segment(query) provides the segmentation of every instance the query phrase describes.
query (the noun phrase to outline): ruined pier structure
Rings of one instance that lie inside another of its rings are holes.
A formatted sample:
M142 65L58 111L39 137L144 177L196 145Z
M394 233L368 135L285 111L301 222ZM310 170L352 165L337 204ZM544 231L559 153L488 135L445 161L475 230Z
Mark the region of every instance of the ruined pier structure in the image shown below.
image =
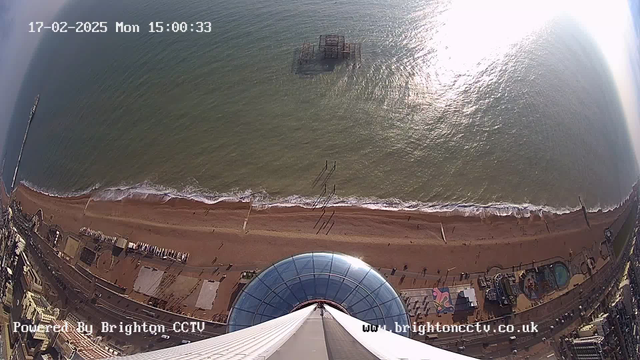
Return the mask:
M298 60L298 64L307 64L312 61L317 59L322 60L349 60L358 62L361 57L361 43L346 43L343 35L328 34L319 36L318 51L316 53L314 44L307 42L303 43L301 49Z

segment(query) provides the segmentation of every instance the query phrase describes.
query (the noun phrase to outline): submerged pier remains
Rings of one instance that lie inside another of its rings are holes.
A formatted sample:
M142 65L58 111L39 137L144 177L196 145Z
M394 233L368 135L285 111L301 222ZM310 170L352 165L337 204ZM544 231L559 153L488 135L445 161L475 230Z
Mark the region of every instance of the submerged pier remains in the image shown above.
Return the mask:
M352 60L359 61L361 56L361 47L360 43L345 43L345 38L341 35L321 35L319 38L319 53L322 55L323 59L329 59Z
M304 42L297 52L294 60L295 64L294 68L294 72L300 74L311 74L323 72L332 71L338 63L347 62L354 64L359 64L361 57L361 43L346 43L344 35L328 34L326 35L320 35L317 46L310 42Z

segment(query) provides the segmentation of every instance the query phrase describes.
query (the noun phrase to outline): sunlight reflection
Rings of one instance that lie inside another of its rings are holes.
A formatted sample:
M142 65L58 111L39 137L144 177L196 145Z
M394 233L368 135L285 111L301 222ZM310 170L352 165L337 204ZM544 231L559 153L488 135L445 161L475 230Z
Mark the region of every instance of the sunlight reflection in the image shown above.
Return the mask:
M425 68L430 83L437 89L452 89L461 88L457 82L473 79L488 67L503 58L518 45L522 46L523 39L540 29L552 19L560 14L555 1L527 2L517 2L506 0L492 0L479 2L455 2L434 21L443 23L430 43L435 47L434 56L429 67ZM439 95L454 96L458 93L449 92ZM423 78L416 82L424 82Z
M550 23L560 16L574 19L596 43L603 55L611 72L617 88L630 133L636 137L640 136L640 127L638 105L638 75L632 68L638 61L638 44L628 3L623 0L597 1L559 0L525 1L500 0L482 1L451 1L442 12L436 13L420 10L413 14L424 24L419 29L439 28L435 34L425 31L416 33L414 46L416 53L413 72L409 85L413 102L421 103L426 92L433 93L437 102L444 105L451 101L456 101L466 87L482 78L486 81L493 81L502 66L516 58L524 46ZM636 156L640 161L640 139L633 139Z

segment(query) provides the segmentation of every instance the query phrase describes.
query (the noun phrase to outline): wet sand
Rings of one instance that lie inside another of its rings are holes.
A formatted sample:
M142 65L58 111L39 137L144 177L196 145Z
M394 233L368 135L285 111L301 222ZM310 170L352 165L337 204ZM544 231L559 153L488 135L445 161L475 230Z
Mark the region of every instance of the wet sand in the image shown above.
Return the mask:
M425 266L430 274L456 267L455 272L483 272L495 266L508 267L540 261L554 257L567 257L584 249L599 245L603 238L603 232L627 208L628 202L613 211L589 214L590 229L586 224L581 211L560 215L550 214L526 218L491 216L484 217L398 211L373 210L349 207L328 208L321 219L322 211L295 207L286 208L252 209L249 215L249 203L221 203L210 205L184 199L173 199L163 203L145 200L90 201L90 195L73 198L60 198L44 195L21 185L15 194L26 212L34 213L41 207L47 222L60 225L64 231L76 232L83 226L102 231L106 234L125 236L134 242L139 241L190 253L189 266L211 266L214 262L261 268L288 256L311 251L336 251L359 257L373 266L402 269L406 264L409 271L421 271ZM316 235L318 229L334 212L331 221ZM446 244L441 235L440 223L445 230ZM248 216L245 231L243 225Z

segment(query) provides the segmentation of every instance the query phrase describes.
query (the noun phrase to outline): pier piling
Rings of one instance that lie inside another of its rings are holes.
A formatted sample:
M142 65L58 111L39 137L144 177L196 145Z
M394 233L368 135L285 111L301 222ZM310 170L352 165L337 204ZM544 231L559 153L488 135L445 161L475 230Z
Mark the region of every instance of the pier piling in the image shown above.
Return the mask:
M327 198L323 204L322 209L324 210L331 200L335 194L336 190L335 189L335 184L332 192Z
M314 203L313 202L312 210L315 210L316 206L320 203L320 201L322 198L326 193L326 185L325 183L323 190Z
M326 223L331 222L332 219L335 213L335 212L334 210L327 221L328 222Z
M326 235L328 235L331 230L333 227L335 223L335 221L334 221L329 228L325 234Z
M586 208L582 201L580 196L579 195L579 200L582 210L585 221L588 227L591 228L588 218L588 213Z
M318 219L313 228L315 229L318 224L325 214L325 210L323 208L323 211L321 215Z
M325 221L319 229L318 227L318 231L317 229L316 235L319 234L319 233L326 224L326 223Z
M328 160L325 161L325 166L318 175L313 182L312 187L312 188L316 188L315 187L320 180L322 176L328 169Z
M327 185L326 184L331 176L332 176L335 171L337 167L337 163L335 160L333 166L331 169L327 174L327 175L323 181L323 185Z

